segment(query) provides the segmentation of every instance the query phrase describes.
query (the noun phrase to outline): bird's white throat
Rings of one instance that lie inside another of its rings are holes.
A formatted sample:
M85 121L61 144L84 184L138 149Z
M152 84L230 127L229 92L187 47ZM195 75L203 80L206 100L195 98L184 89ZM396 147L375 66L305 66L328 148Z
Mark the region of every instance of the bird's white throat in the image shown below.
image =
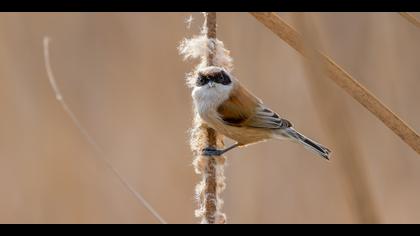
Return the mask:
M200 87L195 87L192 92L193 101L194 101L197 111L203 120L210 122L210 120L217 118L217 109L219 105L229 98L232 89L232 85L228 86L221 85L217 83L214 87L210 87L207 85Z

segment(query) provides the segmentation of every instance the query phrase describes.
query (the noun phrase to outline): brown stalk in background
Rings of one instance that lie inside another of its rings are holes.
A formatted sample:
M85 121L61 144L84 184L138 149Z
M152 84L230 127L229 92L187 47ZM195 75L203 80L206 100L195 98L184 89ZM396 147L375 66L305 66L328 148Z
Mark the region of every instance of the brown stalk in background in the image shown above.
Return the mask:
M420 22L416 17L411 14L407 12L400 12L399 14L404 18L414 25L418 28L420 28Z
M338 95L334 90L328 89L331 85L323 78L325 75L325 68L316 54L308 55L309 60L306 60L305 66L306 78L308 83L310 92L318 114L324 130L328 133L332 140L334 148L334 153L339 154L340 158L335 159L340 166L340 173L343 177L350 196L351 208L355 213L357 220L361 223L375 224L380 222L378 211L375 205L367 179L365 166L361 158L361 149L356 140L349 135L355 126L353 120L348 118L352 116L343 97ZM301 13L295 17L296 24L302 32L304 47L307 48L321 45L320 40L320 34L318 34L316 25L314 23L314 17L306 18L306 14ZM308 50L309 54L312 51Z
M334 61L324 54L314 49L304 48L304 44L302 39L298 32L285 22L275 13L267 13L251 13L254 17L279 37L304 56L307 57L311 54L315 55L320 58L322 63L325 67L327 75L331 79L351 96L378 118L390 129L415 151L420 155L420 136L407 124L387 107L366 88L340 67Z

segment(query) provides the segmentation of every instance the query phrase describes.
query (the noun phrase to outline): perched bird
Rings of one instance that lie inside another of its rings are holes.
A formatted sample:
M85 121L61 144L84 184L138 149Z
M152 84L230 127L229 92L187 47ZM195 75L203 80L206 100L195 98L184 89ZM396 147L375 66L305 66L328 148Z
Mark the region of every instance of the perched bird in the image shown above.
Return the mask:
M330 150L299 133L292 127L292 123L281 117L263 104L263 102L255 96L239 83L239 81L223 68L214 66L210 66L199 69L193 79L193 87L192 96L196 110L202 120L218 132L237 142L237 143L223 150L220 150L210 147L204 149L202 154L206 156L219 156L236 147L244 146L266 140L271 139L281 139L290 140L301 144L308 149L314 152L324 158L329 159Z

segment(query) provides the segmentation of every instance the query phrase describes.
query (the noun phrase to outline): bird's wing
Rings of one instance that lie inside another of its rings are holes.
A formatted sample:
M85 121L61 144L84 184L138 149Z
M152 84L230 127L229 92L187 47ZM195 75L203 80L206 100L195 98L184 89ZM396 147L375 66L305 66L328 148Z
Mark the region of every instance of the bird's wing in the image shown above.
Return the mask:
M284 128L292 127L292 123L287 120L283 118L279 117L279 115L274 112L266 107L262 104L260 104L257 108L255 113L246 123L247 126L257 128L279 129Z
M262 102L249 92L236 81L232 91L230 97L219 106L217 110L221 119L222 119L225 124L233 126L242 126L254 115L255 111L254 111L256 106Z
M291 127L292 125L289 121L281 118L275 113L263 105L262 101L256 97L239 84L237 84L233 89L229 98L218 107L218 112L220 117L226 125L242 127L265 128L271 129L275 129Z

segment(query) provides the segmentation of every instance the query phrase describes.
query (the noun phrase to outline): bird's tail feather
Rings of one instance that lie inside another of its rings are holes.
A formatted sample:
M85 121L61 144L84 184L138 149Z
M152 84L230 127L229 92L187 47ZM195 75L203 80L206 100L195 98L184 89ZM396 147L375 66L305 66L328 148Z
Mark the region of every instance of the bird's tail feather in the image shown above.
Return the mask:
M290 127L283 130L282 135L286 136L292 140L297 142L303 144L305 148L319 155L323 158L329 160L329 155L331 152L329 149L318 143L306 137Z

